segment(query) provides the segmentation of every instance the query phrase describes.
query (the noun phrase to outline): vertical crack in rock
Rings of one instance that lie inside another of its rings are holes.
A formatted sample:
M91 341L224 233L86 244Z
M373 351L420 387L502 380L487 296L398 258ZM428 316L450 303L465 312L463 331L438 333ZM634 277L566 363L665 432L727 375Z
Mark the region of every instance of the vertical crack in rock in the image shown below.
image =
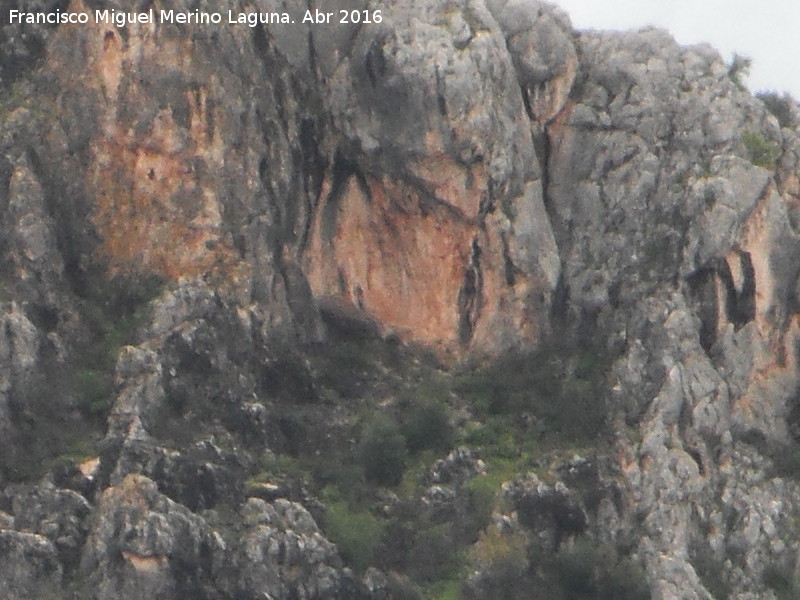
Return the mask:
M323 241L329 244L333 242L336 232L337 214L339 210L339 205L351 177L355 177L360 189L366 198L370 198L370 191L365 178L359 169L357 163L345 157L341 150L336 151L332 171L332 181L330 191L324 203L321 226Z
M320 135L318 124L312 119L305 119L301 122L300 131L300 146L302 157L303 171L305 175L303 183L304 198L307 210L304 225L297 241L298 254L302 254L306 250L311 232L313 221L312 217L315 199L319 198L322 188L325 175L326 161L319 149Z
M737 331L755 318L756 307L755 302L756 291L755 280L755 271L750 253L738 250L734 252L732 257L728 260L719 260L713 272L718 278L724 293L724 311L719 316L732 323Z
M729 308L729 313L730 319L738 329L754 319L756 311L756 289L755 270L751 256L749 252L740 251L738 254L742 278L741 283L741 287L734 290L736 294L731 294L733 302L733 306Z
M508 243L507 237L504 233L501 237L503 250L504 272L505 281L507 286L512 287L515 285L518 268L514 264L510 253L510 249Z
M442 117L447 117L447 101L444 87L445 85L438 66L437 66L435 71L436 85L437 103L439 112Z
M697 313L700 320L699 340L704 351L709 354L717 338L718 316L719 310L716 286L716 274L713 268L705 268L692 275L688 280L690 293L695 303Z
M477 240L475 238L472 243L472 252L469 264L465 271L462 285L458 297L459 319L459 340L462 345L466 345L471 341L477 321L481 312L483 301L483 276L480 261L482 252Z
M384 75L386 71L386 59L383 48L385 39L384 36L377 36L371 43L365 57L365 70L369 80L373 88L377 86L379 81Z
M546 211L549 217L552 211L552 204L550 196L550 171L551 141L548 126L544 126L543 132L533 134L533 142L540 168L540 177L542 193L542 200Z

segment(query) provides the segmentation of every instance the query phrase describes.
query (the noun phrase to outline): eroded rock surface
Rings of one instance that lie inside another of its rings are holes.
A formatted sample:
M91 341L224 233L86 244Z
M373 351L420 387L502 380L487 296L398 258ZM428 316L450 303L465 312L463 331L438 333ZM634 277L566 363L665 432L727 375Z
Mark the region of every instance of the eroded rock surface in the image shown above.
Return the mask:
M357 447L347 423L364 405L396 406L392 368L410 343L451 367L515 351L544 350L554 337L601 350L610 370L599 397L611 429L584 482L582 461L569 464L546 483L536 475L515 476L508 496L517 514L495 515L500 530L556 551L583 534L626 549L626 558L645 567L652 597L766 599L798 574L797 437L800 154L800 111L791 99L763 102L742 89L716 51L707 46L683 47L656 28L624 33L574 32L566 15L544 2L505 0L405 0L386 6L365 1L332 3L350 10L382 10L382 23L320 28L151 26L5 27L0 34L0 80L17 82L0 96L0 480L6 491L0 509L0 585L6 598L65 597L64 584L82 578L89 598L384 598L400 578L370 568L363 586L307 510L324 511L299 482L284 486L251 480L272 455ZM424 499L435 521L470 505L485 463L465 450L437 463ZM68 439L44 458L72 454L68 432L92 424L102 438L98 454L51 468L28 450L51 437ZM375 340L378 331L391 345L376 369L352 350ZM74 2L71 9L124 8L119 2ZM35 11L64 3L18 2L13 5ZM342 357L321 352L332 339L342 343ZM359 333L354 342L341 336L341 322ZM229 0L215 8L241 10L245 3ZM303 2L285 2L286 10L306 10ZM246 496L259 489L269 501ZM195 5L175 0L175 11ZM389 515L401 503L385 501Z

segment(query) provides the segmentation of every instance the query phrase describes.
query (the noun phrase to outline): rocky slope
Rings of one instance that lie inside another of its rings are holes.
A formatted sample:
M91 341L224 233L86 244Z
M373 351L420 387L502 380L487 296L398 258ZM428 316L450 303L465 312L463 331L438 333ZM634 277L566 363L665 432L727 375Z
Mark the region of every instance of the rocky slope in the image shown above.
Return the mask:
M800 591L798 343L800 108L790 99L753 97L712 47L680 47L663 31L575 33L565 13L535 0L404 0L387 4L339 0L326 9L381 10L381 23L235 26L151 24L1 25L0 36L0 535L0 588L5 598L530 598L781 599ZM134 9L115 0L14 1L19 11ZM305 12L313 3L224 0L213 10ZM204 2L135 2L135 9L206 10Z

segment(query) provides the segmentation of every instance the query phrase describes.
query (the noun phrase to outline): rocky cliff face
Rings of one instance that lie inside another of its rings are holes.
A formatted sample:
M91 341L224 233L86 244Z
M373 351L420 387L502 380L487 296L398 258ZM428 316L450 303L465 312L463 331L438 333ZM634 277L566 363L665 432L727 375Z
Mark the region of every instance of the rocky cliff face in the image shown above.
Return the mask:
M363 1L331 3L330 10L381 10L381 23L235 26L151 24L2 25L0 50L0 486L0 586L6 598L384 598L443 597L440 580L455 581L465 598L518 595L508 581L547 582L566 597L770 599L792 597L799 585L798 330L800 111L792 100L749 95L713 48L678 46L665 32L576 33L561 10L532 0L405 0L384 6ZM301 16L307 4L227 1L213 10L286 10ZM584 591L562 588L576 555L594 560ZM425 554L456 545L472 558L435 572ZM148 10L152 2L74 1L68 10ZM642 572L642 586L616 587L596 572ZM17 1L19 11L66 10L66 3ZM417 480L402 467L442 459ZM175 0L162 8L193 11L197 4ZM375 538L382 551L370 556L359 543ZM579 554L586 541L614 551ZM341 496L358 479L359 496Z

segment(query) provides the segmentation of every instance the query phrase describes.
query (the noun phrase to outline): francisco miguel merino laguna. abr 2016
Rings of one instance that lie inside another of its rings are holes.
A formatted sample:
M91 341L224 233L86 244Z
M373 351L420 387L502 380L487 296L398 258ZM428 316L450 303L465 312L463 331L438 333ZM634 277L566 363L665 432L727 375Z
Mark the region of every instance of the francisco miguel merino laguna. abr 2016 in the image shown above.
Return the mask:
M130 24L151 24L156 23L179 24L220 24L224 22L228 24L245 24L251 27L255 27L260 24L286 24L294 22L287 12L240 12L228 11L227 20L223 20L223 15L217 12L161 10L157 12L153 9L143 12L128 12L113 10L95 10L93 19L91 13L79 12L25 12L14 9L9 12L9 24L46 24L50 25L67 24L87 24L91 22L116 25L119 29Z

